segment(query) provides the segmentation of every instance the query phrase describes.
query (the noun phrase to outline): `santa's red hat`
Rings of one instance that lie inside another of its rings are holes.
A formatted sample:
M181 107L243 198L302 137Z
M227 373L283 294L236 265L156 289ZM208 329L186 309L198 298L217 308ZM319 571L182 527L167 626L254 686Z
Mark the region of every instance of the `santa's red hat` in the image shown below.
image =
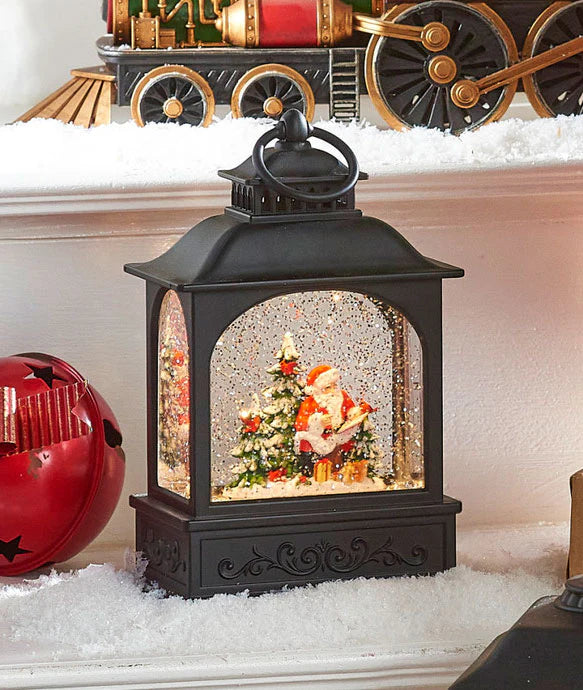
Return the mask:
M340 377L339 371L329 365L324 364L317 366L310 371L307 377L306 384L307 382L306 391L309 395L311 393L316 389L322 389L329 385L338 381Z

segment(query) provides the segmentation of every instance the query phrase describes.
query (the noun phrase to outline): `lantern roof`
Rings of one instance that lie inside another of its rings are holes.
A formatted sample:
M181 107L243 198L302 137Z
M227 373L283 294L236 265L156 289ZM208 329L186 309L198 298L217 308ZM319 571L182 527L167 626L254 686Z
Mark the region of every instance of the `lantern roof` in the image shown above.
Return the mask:
M381 220L369 217L352 218L348 221L328 220L288 222L277 222L256 224L239 221L226 213L204 220L192 229L169 250L154 260L144 263L126 265L125 270L129 273L176 290L190 290L202 285L233 283L249 283L311 279L361 277L390 277L396 279L462 277L462 269L423 256L396 230Z
M366 177L359 169L355 155L343 141L328 132L310 126L300 112L292 110L285 113L275 128L262 135L255 146L252 157L234 169L218 173L233 182L232 205L221 215L203 220L160 257L146 263L125 265L127 272L176 290L193 290L201 286L233 283L354 278L445 278L463 276L463 270L423 256L396 230L381 220L362 216L362 212L354 208L354 188L358 180ZM312 135L334 145L346 157L347 167L331 154L311 147L307 140ZM265 145L273 139L279 139L275 146L266 150Z

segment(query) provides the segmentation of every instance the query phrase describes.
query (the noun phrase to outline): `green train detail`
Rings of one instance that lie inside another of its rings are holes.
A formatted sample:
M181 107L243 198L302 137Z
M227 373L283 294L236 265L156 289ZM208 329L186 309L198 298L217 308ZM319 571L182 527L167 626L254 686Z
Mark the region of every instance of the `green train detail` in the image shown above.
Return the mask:
M221 43L221 33L217 29L214 22L217 18L210 0L204 0L205 19L212 20L211 24L204 23L199 17L200 3L195 1L193 7L195 30L195 41L203 43ZM183 3L173 18L166 22L161 22L161 28L174 31L176 45L182 45L188 43L186 25L188 21L189 8L187 3ZM138 18L143 9L143 0L129 0L128 5L128 16ZM158 0L148 0L147 5L149 11L154 18L160 15L158 4ZM166 14L170 15L182 0L167 0ZM228 0L223 0L220 6L225 6L230 4Z
M275 18L275 25L281 24L281 31L285 33L291 29L301 35L305 25L316 25L317 20L318 46L328 47L349 38L352 32L350 14L361 13L368 16L380 16L384 10L384 0L299 0L294 4L266 2L262 0L150 0L110 0L108 4L109 28L113 35L115 45L129 45L133 48L147 49L158 48L184 48L208 46L221 46L232 41L234 34L225 29L223 9L231 7L228 21L232 31L234 21L238 22L236 45L243 47L256 47L260 46L258 26L259 17L264 16L265 8L270 8L270 22L272 32ZM290 7L292 17L301 18L296 26L290 26L293 22L289 15ZM348 17L345 22L342 15Z

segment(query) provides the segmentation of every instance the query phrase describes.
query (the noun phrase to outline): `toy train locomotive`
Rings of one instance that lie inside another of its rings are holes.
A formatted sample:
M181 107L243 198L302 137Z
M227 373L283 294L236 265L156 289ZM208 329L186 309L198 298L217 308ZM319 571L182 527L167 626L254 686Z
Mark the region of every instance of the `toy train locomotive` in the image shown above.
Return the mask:
M402 129L421 125L461 133L502 117L520 82L539 116L582 113L583 101L583 0L548 3L543 0L494 0L490 4L442 0L387 5L385 0L166 0L104 0L110 35L98 39L98 54L115 79L117 105L131 105L133 118L140 124L171 121L203 126L210 122L216 103L229 104L234 116L276 117L289 108L299 108L311 119L315 103L329 103L330 116L344 121L359 117L359 95L368 92L376 108L391 127Z

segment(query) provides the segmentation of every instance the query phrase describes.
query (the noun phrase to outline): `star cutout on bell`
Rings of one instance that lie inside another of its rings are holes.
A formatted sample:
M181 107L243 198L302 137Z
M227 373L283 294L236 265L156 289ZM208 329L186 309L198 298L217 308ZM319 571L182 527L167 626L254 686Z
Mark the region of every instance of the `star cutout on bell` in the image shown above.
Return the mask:
M20 542L23 536L19 536L9 541L4 541L0 539L0 555L3 555L9 562L13 562L15 557L20 554L31 553L31 551L20 548Z
M25 379L30 379L35 378L44 381L47 386L52 389L54 380L64 381L67 380L55 374L52 366L40 367L36 367L33 365L27 365L31 372Z

